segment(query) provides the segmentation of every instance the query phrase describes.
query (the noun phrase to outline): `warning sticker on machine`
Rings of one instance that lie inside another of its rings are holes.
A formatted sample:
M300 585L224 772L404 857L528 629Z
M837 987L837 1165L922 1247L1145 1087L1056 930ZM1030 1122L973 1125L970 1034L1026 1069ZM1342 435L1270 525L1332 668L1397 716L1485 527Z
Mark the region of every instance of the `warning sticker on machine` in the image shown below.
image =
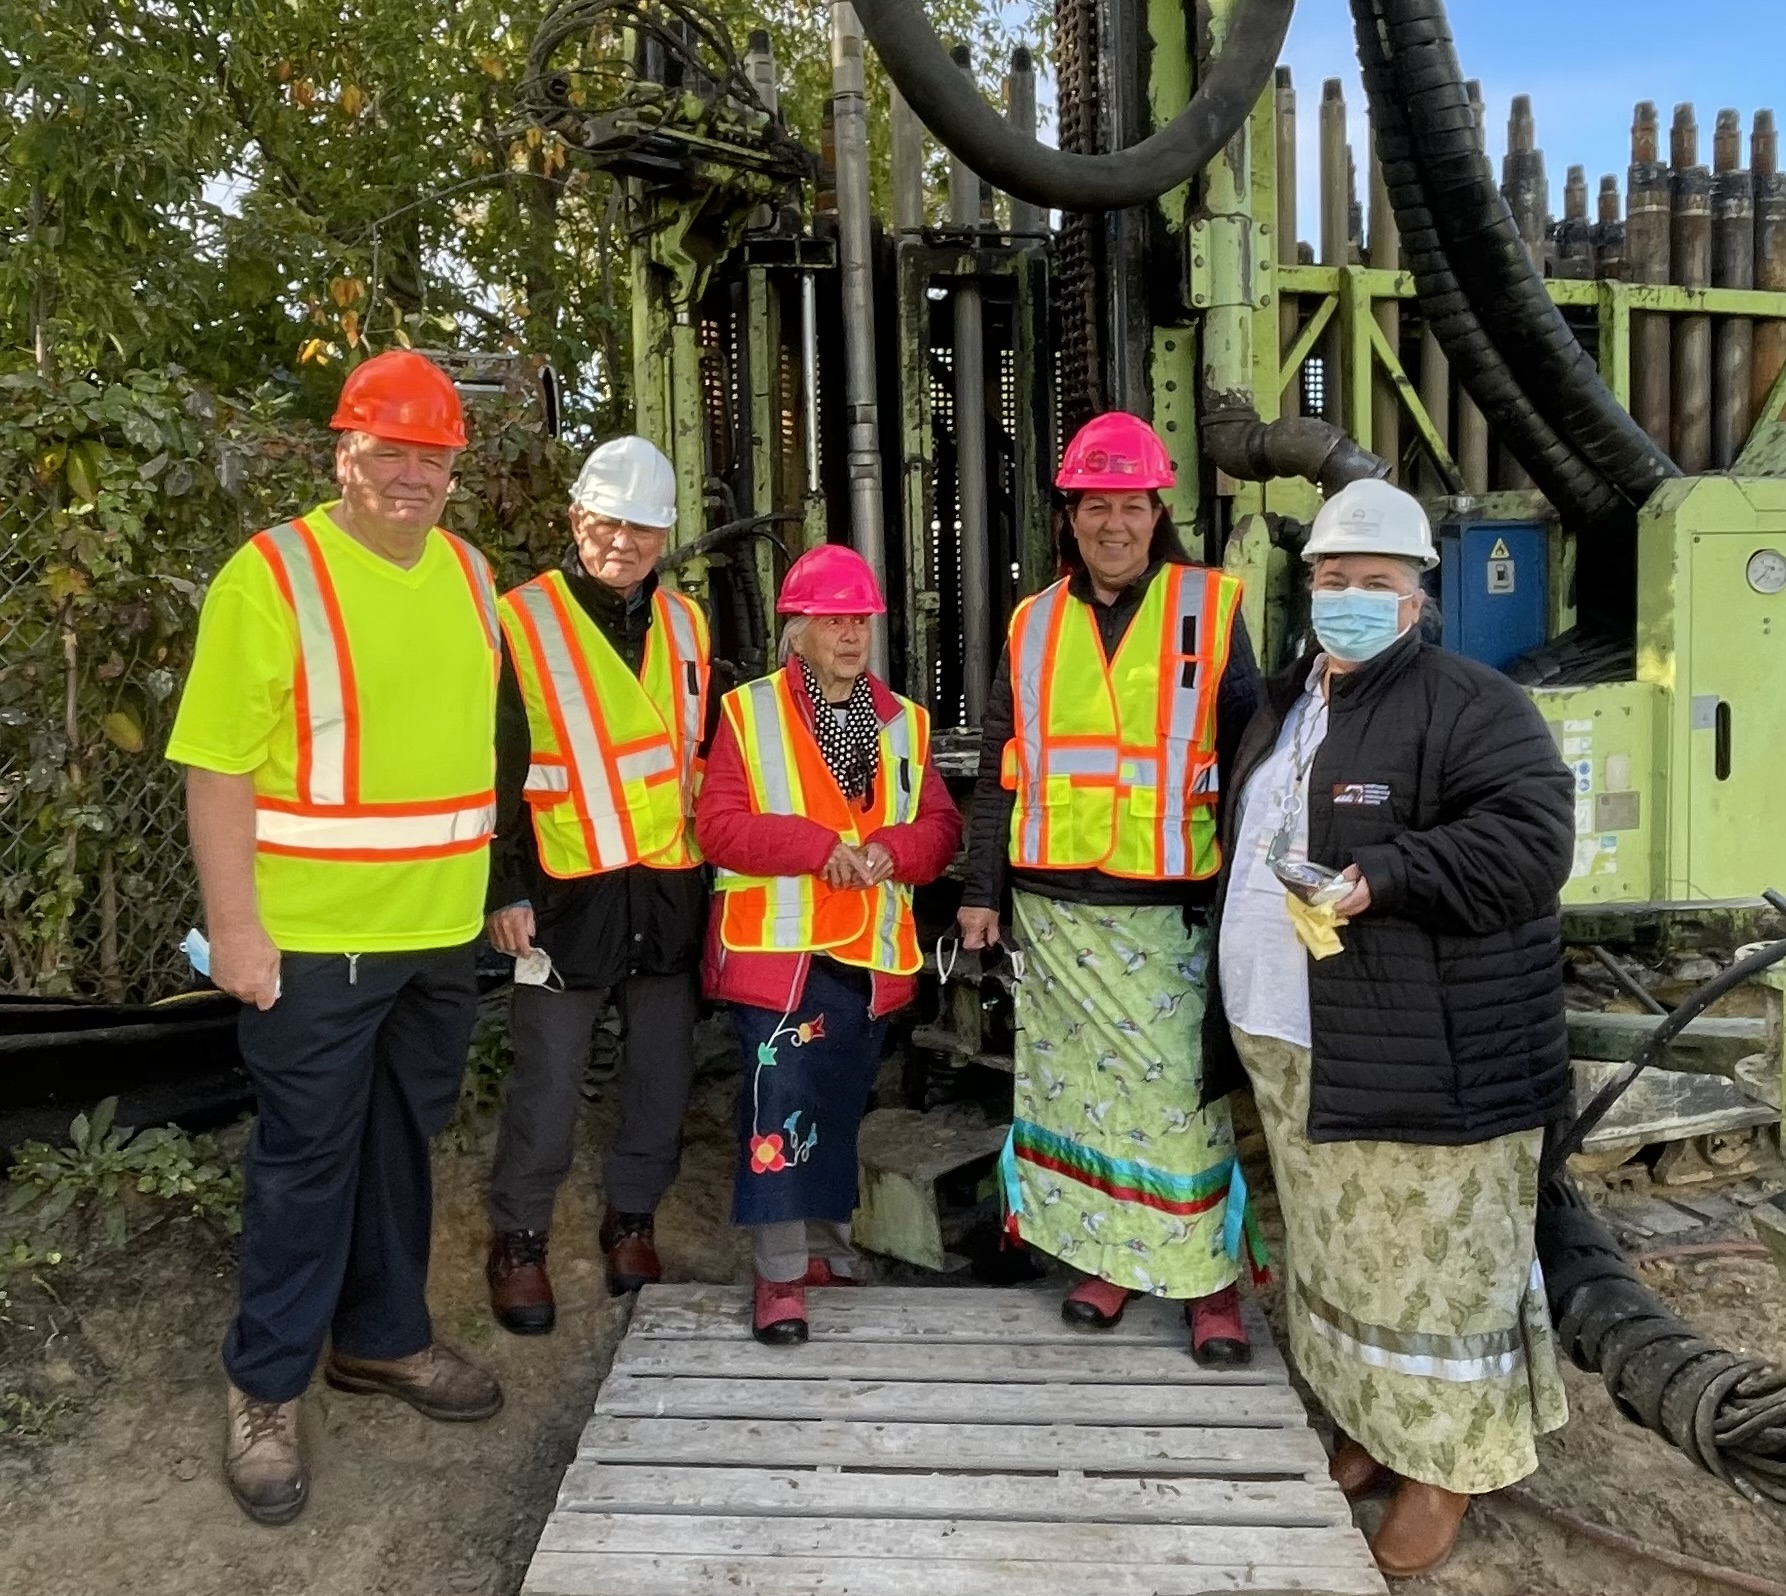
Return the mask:
M1506 560L1511 558L1509 549L1504 539L1497 537L1489 556L1490 560Z

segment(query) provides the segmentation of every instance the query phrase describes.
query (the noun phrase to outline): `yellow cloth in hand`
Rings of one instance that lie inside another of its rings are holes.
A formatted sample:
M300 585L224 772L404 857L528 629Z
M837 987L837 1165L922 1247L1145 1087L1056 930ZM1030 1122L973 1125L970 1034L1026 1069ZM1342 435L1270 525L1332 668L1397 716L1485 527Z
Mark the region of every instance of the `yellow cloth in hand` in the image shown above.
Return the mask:
M1343 952L1343 945L1336 928L1349 923L1346 918L1337 914L1333 904L1311 905L1286 890L1287 910L1296 935L1316 961Z

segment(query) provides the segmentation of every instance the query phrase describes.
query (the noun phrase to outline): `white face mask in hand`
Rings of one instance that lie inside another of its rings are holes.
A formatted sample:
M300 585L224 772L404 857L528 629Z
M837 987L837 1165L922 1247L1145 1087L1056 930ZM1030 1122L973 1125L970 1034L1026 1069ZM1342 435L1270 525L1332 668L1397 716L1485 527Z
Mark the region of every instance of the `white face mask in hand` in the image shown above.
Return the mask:
M514 981L518 984L544 987L556 991L564 991L565 985L555 968L549 955L544 949L536 945L523 955L517 956L515 962Z

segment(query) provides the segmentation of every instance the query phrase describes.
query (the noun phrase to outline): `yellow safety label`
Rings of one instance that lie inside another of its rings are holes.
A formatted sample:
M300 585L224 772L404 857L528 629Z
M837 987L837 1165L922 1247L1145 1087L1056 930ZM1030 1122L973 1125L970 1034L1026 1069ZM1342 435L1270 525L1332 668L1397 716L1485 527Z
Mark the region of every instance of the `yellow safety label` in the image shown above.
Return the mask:
M1490 554L1490 559L1501 560L1510 558L1510 552L1503 538L1497 538Z

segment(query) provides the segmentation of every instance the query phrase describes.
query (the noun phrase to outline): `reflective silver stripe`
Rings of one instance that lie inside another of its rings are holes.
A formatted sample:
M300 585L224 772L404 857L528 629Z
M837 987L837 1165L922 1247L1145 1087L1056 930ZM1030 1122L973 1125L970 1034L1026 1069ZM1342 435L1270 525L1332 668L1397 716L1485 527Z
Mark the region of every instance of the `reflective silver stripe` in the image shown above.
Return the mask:
M614 763L623 782L647 779L652 776L672 771L676 768L675 751L665 744L659 744L647 749L620 755Z
M1067 586L1063 580L1040 593L1025 610L1012 640L1012 650L1018 726L1022 755L1019 771L1023 815L1016 862L1030 865L1040 860L1044 817L1043 780L1046 770L1043 753L1046 730L1042 723L1041 707L1048 669L1045 644L1060 606L1068 601Z
M692 802L691 777L702 734L701 700L698 682L700 655L694 618L685 602L660 590L669 619L669 634L672 641L674 667L672 689L680 708L681 726L682 777L686 799Z
M1466 1335L1451 1335L1397 1330L1364 1322L1323 1300L1298 1279L1294 1284L1312 1332L1341 1353L1367 1365L1402 1374L1459 1383L1471 1383L1509 1375L1522 1366L1526 1357L1523 1328L1517 1323L1505 1329Z
M498 647L500 636L496 589L490 565L481 552L467 542L447 532L447 537L464 552L466 564L471 572L474 595L482 614L488 642L492 648Z
M1114 777L1118 774L1119 756L1115 747L1098 748L1055 748L1048 751L1041 767L1046 775L1066 775Z
M628 862L625 836L618 815L623 796L615 792L591 714L566 714L561 717L570 746L560 750L575 773L574 788L583 794L583 807L594 834L597 856L595 863L610 870ZM574 659L574 641L566 636L545 586L546 578L539 578L515 590L511 597L531 618L543 657L548 691L559 704L572 707L583 703L584 695Z
M568 768L561 764L531 764L524 782L524 791L536 791L566 793L570 790L570 780Z
M278 554L289 583L299 633L300 663L307 699L311 756L309 790L299 794L301 801L322 805L341 805L349 799L345 788L347 724L344 684L336 638L323 600L323 575L317 571L308 542L291 521L263 533Z
M1159 786L1163 842L1160 873L1170 879L1185 875L1189 868L1185 822L1187 774L1197 728L1199 703L1206 673L1201 664L1209 653L1201 627L1208 577L1196 568L1177 567L1177 601L1168 623L1167 657L1179 651L1187 620L1191 621L1200 663L1189 686L1184 683L1182 667L1172 669L1166 687L1171 696L1165 742L1165 768Z
M494 831L496 808L493 800L438 814L354 816L314 812L301 815L277 809L256 809L256 841L298 851L327 854L345 851L397 852L442 847L485 840Z
M763 813L790 815L800 813L793 790L792 756L783 733L776 676L753 680L742 687L744 707L750 718L757 745L757 779L761 780ZM770 900L764 935L774 951L801 951L803 946L804 895L800 878L778 875L764 883Z

